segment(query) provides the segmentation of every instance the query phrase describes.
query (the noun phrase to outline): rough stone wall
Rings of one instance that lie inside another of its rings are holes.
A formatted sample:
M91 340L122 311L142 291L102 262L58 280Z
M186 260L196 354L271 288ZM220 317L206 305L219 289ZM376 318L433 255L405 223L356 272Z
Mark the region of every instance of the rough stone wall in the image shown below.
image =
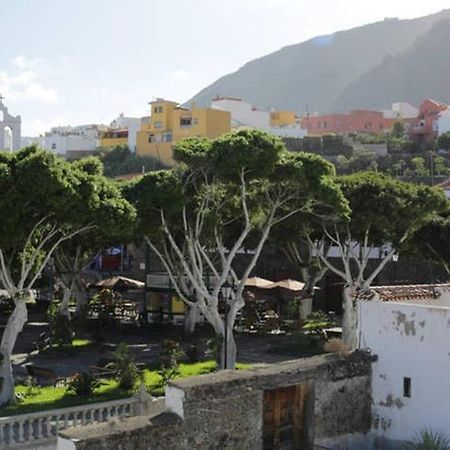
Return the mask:
M62 436L76 440L73 448L79 450L104 450L112 448L123 450L156 449L160 450L183 449L211 450L216 449L254 450L262 448L263 424L263 403L264 391L311 382L315 389L314 412L308 425L308 433L317 438L334 437L344 433L363 433L369 430L371 419L370 415L371 401L370 391L371 359L367 354L358 353L345 357L327 355L273 365L247 371L224 371L171 383L170 391L177 393L177 397L171 405L182 417L173 413L164 413L153 418L143 417L129 419L113 425L90 426L78 429L66 430Z

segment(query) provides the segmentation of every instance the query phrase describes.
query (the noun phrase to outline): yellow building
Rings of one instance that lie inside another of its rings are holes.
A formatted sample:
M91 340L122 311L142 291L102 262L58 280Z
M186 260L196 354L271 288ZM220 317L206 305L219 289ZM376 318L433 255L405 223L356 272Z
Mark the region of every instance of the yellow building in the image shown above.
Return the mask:
M270 123L271 127L275 127L294 126L297 122L297 118L295 112L291 111L274 111L270 113Z
M140 130L137 134L137 154L140 156L151 156L157 159L166 165L172 166L174 163L172 151L172 145L186 138L191 137L215 138L229 132L231 128L231 114L226 111L222 111L209 108L200 108L194 107L190 109L179 107L177 103L158 98L156 101L150 102L151 108L151 117L143 123Z
M102 133L99 142L99 146L104 148L108 148L119 146L128 146L128 129L111 129Z

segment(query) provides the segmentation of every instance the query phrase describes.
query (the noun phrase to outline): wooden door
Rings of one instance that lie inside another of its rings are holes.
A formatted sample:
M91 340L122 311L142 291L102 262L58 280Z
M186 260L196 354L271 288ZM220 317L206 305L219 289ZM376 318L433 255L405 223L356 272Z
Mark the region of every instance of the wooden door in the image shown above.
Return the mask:
M264 392L263 431L264 450L308 450L312 448L313 444L313 417L314 403L313 387L310 381L299 385L271 390Z

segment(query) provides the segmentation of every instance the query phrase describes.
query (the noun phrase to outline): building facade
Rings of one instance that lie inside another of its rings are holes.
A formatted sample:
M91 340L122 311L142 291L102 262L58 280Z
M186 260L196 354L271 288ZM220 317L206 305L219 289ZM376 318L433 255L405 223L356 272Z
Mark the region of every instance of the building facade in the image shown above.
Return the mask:
M450 438L450 420L448 412L450 408L450 398L446 395L450 390L450 379L448 375L450 368L450 284L431 285L376 287L372 289L371 298L359 300L359 330L360 348L368 349L377 356L377 361L373 363L372 390L372 431L378 435L393 440L408 440L423 429L443 433Z
M175 163L173 158L172 149L173 144L189 137L216 138L230 131L231 127L231 116L229 112L208 108L198 108L194 106L190 109L180 107L177 103L159 98L151 103L151 116L143 121L140 129L137 134L137 155L142 156L151 156L166 165L171 166Z
M379 111L361 110L356 110L346 114L338 114L316 115L308 116L301 119L302 127L305 128L310 136L317 136L329 134L358 133L383 133L389 131L397 119L390 118L386 118L383 112Z
M106 129L105 125L89 124L72 127L73 126L67 126L54 127L43 136L35 138L27 138L27 143L32 143L36 144L40 147L58 154L70 159L76 159L92 153L98 148L100 133Z
M8 108L4 105L3 101L3 97L4 96L0 95L0 150L10 151L10 152L19 150L21 147L21 116L13 116L8 112Z
M109 129L102 133L100 139L99 146L104 148L120 146L127 146L131 152L136 152L136 146L137 134L141 128L142 118L128 117L122 113L110 124Z
M238 129L244 127L248 127L262 130L281 137L290 138L303 138L306 134L306 130L302 128L300 118L292 111L263 111L256 108L239 98L227 97L218 97L212 100L211 105L213 109L230 112L231 116L231 125L233 129Z
M428 144L433 142L438 135L438 127L440 115L445 111L448 110L448 106L444 104L431 99L425 99L419 107L419 115L415 118L407 122L407 132L409 137L413 142L417 142L419 144Z

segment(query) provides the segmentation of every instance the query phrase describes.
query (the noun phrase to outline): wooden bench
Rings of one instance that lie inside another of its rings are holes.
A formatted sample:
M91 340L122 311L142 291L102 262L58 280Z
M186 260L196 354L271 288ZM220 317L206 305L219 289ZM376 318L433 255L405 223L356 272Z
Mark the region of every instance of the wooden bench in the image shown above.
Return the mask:
M36 379L37 383L41 385L51 385L56 386L61 383L65 384L65 377L57 377L57 376L53 369L35 366L29 364L25 366L27 371L28 375Z

